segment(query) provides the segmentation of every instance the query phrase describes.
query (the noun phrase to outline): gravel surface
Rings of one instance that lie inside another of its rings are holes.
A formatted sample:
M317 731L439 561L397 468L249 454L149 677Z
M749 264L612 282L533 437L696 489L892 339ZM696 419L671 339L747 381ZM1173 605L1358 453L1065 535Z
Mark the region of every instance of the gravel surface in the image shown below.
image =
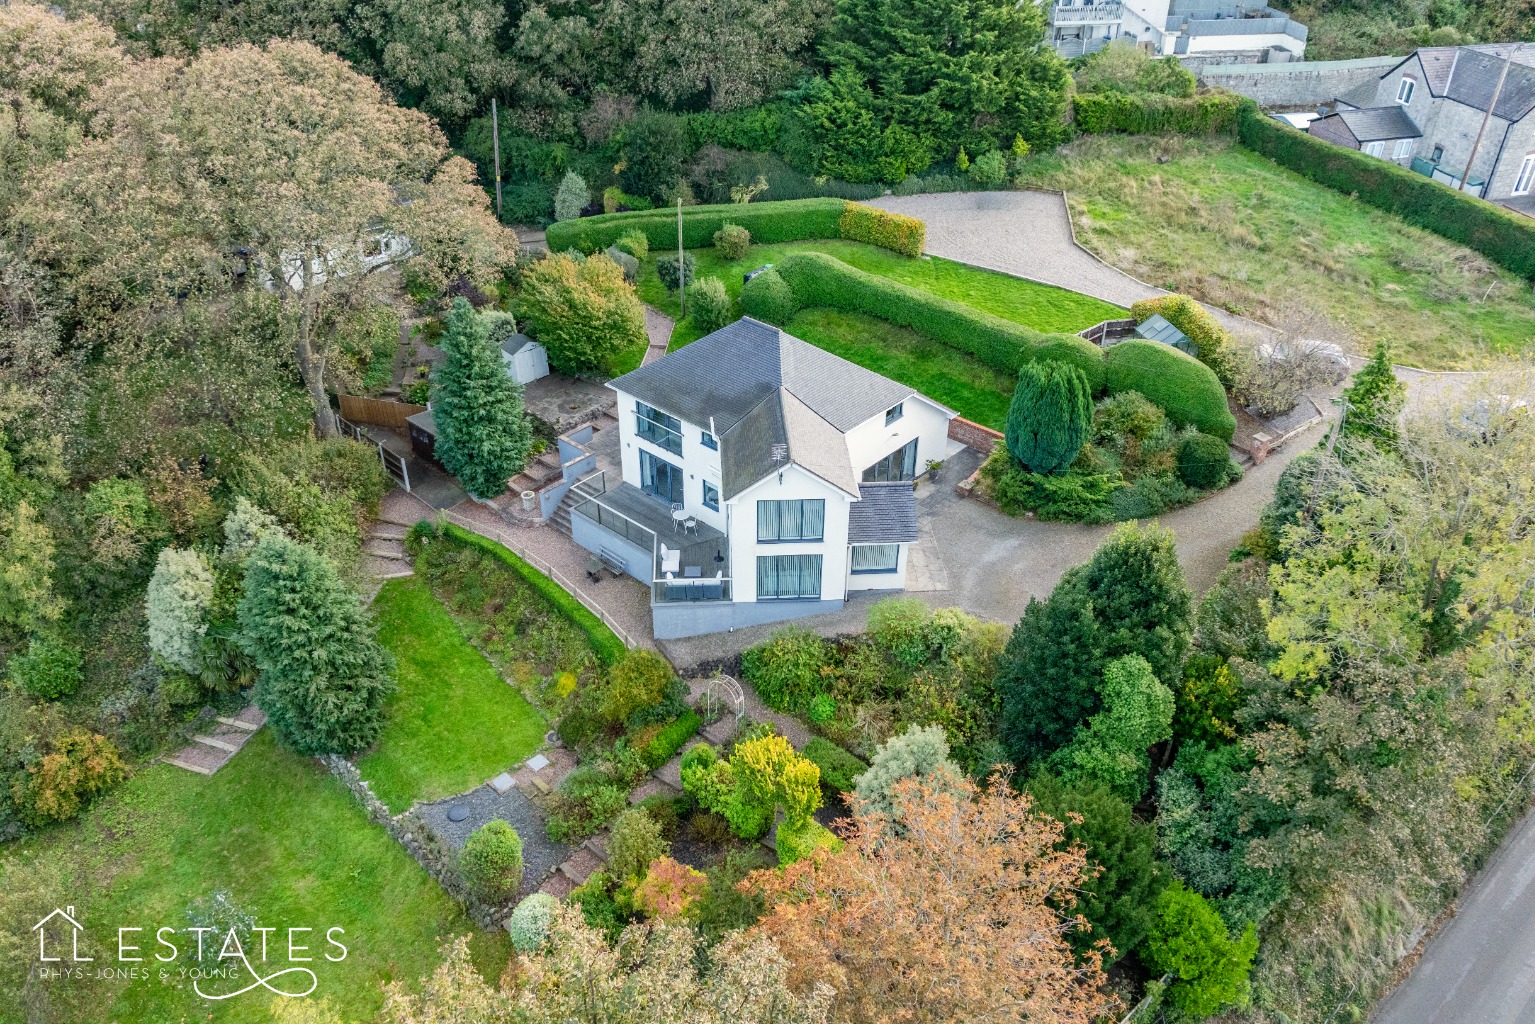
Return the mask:
M524 873L520 896L534 891L545 876L569 856L571 847L548 839L543 815L516 787L503 794L497 794L489 785L483 785L467 793L418 807L417 812L428 827L453 850L461 849L471 834L487 822L498 819L507 821L516 831L523 841ZM463 822L450 822L447 817L448 808L455 804L465 804L470 813Z

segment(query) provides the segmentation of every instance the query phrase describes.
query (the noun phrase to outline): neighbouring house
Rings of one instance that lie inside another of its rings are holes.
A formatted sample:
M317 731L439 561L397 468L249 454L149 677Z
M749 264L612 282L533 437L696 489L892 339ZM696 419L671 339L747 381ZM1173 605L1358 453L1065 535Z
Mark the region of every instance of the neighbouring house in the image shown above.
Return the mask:
M1095 2L1091 0L1067 0L1049 5L1050 39L1057 52L1067 59L1096 51L1116 41L1137 45L1156 55L1175 55L1192 64L1270 63L1303 59L1307 35L1306 26L1263 4L1244 5L1225 0L1123 0L1119 2Z
M910 546L919 532L913 481L949 453L948 427L955 413L908 387L842 359L767 324L746 317L613 381L620 429L621 482L589 477L572 488L570 521L573 539L604 562L650 585L654 630L658 638L676 638L839 610L850 592L904 590Z
M1309 133L1396 162L1449 185L1535 217L1535 42L1421 48L1381 74L1373 90L1356 90L1336 101L1336 111L1309 124Z
M509 376L519 383L524 384L548 376L550 371L546 349L541 344L525 334L515 333L501 343L502 357Z

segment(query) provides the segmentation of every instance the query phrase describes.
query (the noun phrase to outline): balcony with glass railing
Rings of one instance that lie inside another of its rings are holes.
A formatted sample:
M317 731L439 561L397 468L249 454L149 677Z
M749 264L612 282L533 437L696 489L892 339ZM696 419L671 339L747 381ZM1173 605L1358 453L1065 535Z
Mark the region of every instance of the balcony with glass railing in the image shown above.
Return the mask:
M641 438L673 454L681 454L682 448L681 421L642 403L637 403L636 420L636 435Z
M601 474L595 474L572 487L576 500L570 512L608 535L650 553L651 587L653 603L730 601L731 597L729 546L724 534L694 519L691 527L673 517L670 505L626 483L608 489Z

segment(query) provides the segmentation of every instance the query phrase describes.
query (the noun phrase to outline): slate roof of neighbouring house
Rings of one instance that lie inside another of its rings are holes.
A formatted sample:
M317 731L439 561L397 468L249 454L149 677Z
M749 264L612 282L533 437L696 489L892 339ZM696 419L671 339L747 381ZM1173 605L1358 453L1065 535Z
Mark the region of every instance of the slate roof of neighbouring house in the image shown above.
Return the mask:
M771 325L745 317L647 365L611 381L609 386L671 415L715 433L720 445L722 493L728 499L791 461L852 495L859 486L843 434L853 427L919 393L908 387L826 352Z
M914 489L910 481L862 483L857 487L862 498L849 508L849 544L891 544L916 542L918 536L917 515Z
M1407 114L1405 108L1399 105L1353 109L1340 109L1333 115L1341 119L1359 142L1383 141L1407 138L1418 138L1422 136L1422 132Z
M1419 49L1401 63L1417 57L1421 64L1432 96L1451 98L1480 110L1486 110L1505 62L1512 55L1512 61L1494 114L1507 120L1519 120L1535 109L1535 44L1527 43L1515 54L1513 42L1467 46L1424 47ZM1383 78L1401 68L1400 63L1384 73Z

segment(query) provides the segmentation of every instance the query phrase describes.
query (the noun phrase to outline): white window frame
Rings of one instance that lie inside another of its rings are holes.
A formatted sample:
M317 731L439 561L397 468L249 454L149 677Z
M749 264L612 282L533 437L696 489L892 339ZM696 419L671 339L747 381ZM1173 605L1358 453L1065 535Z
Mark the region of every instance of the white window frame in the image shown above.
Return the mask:
M1403 105L1409 105L1415 92L1416 80L1409 76L1403 76L1400 82L1396 98L1396 102Z
M1413 140L1409 139L1401 139L1396 141L1393 153L1393 159L1398 160L1406 159L1411 156L1413 148Z
M1517 196L1529 195L1535 185L1535 151L1525 155L1516 176L1512 195Z
M1379 158L1384 158L1384 141L1372 141L1365 144L1363 151L1367 155Z

